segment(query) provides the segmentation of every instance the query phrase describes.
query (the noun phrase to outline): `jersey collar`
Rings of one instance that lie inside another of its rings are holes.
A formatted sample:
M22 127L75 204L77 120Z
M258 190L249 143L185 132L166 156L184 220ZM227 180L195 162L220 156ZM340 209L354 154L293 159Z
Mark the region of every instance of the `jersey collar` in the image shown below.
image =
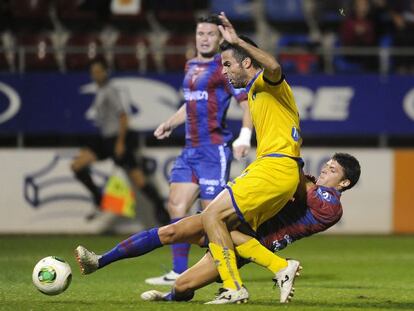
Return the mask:
M263 71L263 69L262 69L258 71L255 75L250 81L247 85L245 89L246 89L246 92L249 92L251 87L252 87L253 83L255 82L257 78Z
M328 191L328 189L335 193L338 198L340 198L342 194L340 191L333 187L317 186L324 189L327 189Z

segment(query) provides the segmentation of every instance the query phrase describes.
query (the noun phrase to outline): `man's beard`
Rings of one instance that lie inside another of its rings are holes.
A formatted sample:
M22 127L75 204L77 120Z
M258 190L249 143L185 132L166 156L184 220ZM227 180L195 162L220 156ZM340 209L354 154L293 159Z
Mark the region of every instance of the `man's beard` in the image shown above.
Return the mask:
M238 88L245 88L247 84L246 81L247 81L247 77L244 75L243 75L238 78L240 79L233 79L233 83L231 83L233 87L237 89Z
M244 84L239 81L234 81L233 83L235 84L232 84L234 88L238 89L239 88L244 88L245 86Z

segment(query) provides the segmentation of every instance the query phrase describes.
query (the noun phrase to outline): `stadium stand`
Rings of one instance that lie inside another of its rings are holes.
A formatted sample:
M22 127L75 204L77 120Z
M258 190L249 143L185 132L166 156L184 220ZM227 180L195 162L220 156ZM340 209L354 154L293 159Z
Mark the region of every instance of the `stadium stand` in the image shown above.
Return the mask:
M90 31L98 31L102 26L99 13L101 13L103 7L105 12L101 15L106 16L104 4L108 5L107 1L103 0L101 4L99 4L99 1L96 1L95 6L90 7L82 5L79 5L79 1L74 1L56 0L56 6L57 14L59 19L63 24L66 28L72 31L81 31L86 29Z
M166 70L171 71L183 71L184 67L187 60L195 55L195 44L193 35L187 35L173 34L168 38L165 46L167 51L178 51L174 53L166 53L165 58L165 66Z
M16 44L14 36L8 31L6 31L0 34L0 72L8 72L6 71L14 72L16 69Z
M319 56L312 52L314 47L314 43L312 42L307 34L292 34L290 35L283 35L278 42L277 49L279 60L285 72L289 73L294 72L304 74L315 73L319 71L320 65L320 61ZM288 52L283 51L284 48L294 48L294 54L292 51Z
M48 33L21 33L17 38L18 45L24 47L26 51L24 54L24 68L29 71L31 70L54 71L58 70L58 65L56 61L54 50L50 37Z
M368 52L357 46L345 43L339 32L345 21L353 17L353 9L358 1L344 0L321 1L317 0L262 0L258 1L244 0L204 0L200 1L182 0L141 0L139 10L133 14L111 13L111 0L85 0L81 1L51 0L16 0L0 2L0 71L44 71L57 70L62 71L85 70L90 60L101 54L115 70L148 72L181 71L187 58L193 56L193 29L198 16L211 12L225 11L241 33L252 35L261 44L276 52L286 71L295 73L336 72L340 73L381 72L393 70L397 56L390 50L400 43L395 38L395 17L399 13L397 4L389 1L369 1L369 15L375 25L377 39L368 57L379 59L366 68L363 55L358 55L358 51ZM343 53L345 47L353 48L352 57ZM337 11L341 7L345 12L343 16ZM263 12L257 12L259 3ZM408 2L401 0L398 4Z
M98 33L73 33L68 40L67 44L66 65L68 70L87 70L88 67L91 60L99 56L102 56L103 52L102 43Z
M50 0L12 0L14 1L9 1L10 5L11 19L13 28L18 31L23 30L28 30L37 29L39 30L52 29L52 24L49 18L49 9L51 2Z
M155 70L155 64L153 59L149 54L149 42L147 38L140 34L120 34L115 43L115 45L120 51L114 54L114 66L115 70L120 71L131 71L135 70L140 71L151 71Z

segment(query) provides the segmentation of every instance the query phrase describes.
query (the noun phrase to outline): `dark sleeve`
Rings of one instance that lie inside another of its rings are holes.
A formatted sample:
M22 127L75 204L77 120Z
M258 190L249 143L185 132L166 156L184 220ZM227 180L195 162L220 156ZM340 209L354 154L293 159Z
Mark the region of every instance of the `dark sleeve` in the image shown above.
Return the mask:
M276 86L281 84L285 79L285 76L282 72L280 80L278 81L272 81L267 78L263 75L263 80L268 84L272 86Z

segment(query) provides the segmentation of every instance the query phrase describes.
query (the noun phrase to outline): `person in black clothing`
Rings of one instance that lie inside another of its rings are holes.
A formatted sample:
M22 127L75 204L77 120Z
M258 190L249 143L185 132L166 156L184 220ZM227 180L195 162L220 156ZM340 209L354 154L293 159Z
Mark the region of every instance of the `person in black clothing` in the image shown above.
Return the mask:
M91 177L89 166L96 161L110 158L118 165L124 169L134 186L142 191L153 204L156 218L160 224L168 224L170 220L169 216L164 207L164 202L155 186L147 180L144 173L142 164L137 161L134 155L134 151L137 146L136 134L128 130L128 117L126 111L121 102L119 94L116 88L109 82L107 64L101 60L95 60L90 67L91 76L97 85L98 89L91 109L94 115L94 120L100 131L100 135L97 139L90 142L87 147L81 149L79 153L71 164L71 168L74 173L76 178L92 193L96 210L86 217L91 220L99 213L102 196L101 189L96 186Z

